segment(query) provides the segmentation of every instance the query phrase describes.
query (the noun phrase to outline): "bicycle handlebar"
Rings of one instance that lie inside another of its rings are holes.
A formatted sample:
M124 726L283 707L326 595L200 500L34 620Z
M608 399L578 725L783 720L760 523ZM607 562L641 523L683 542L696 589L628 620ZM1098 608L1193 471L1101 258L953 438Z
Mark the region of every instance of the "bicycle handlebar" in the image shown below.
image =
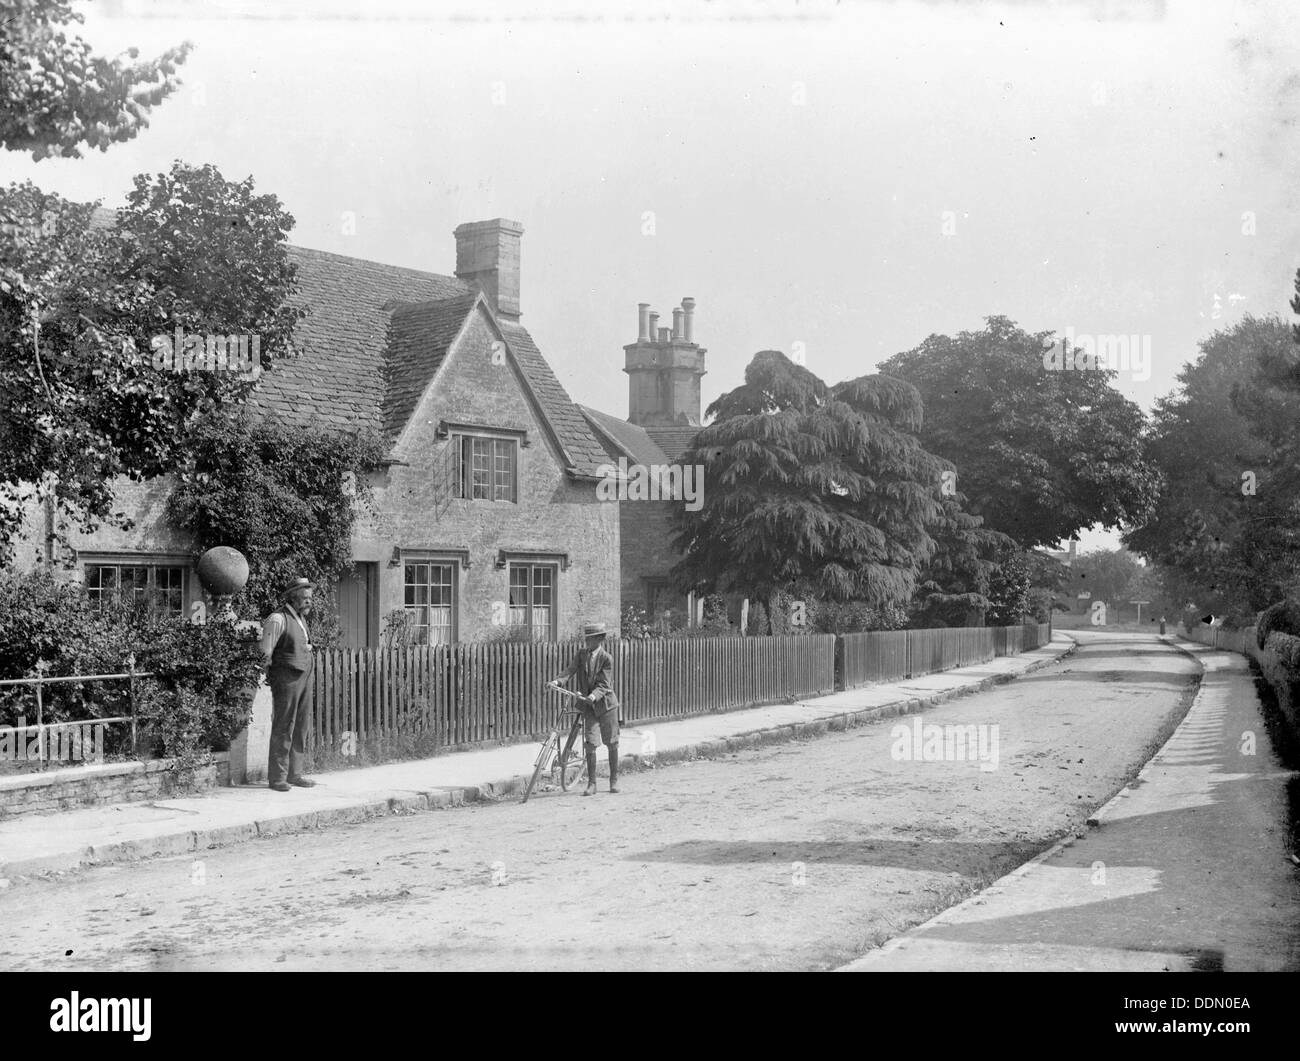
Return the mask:
M585 700L587 697L573 691L551 683L547 683L548 688L563 695L573 699Z

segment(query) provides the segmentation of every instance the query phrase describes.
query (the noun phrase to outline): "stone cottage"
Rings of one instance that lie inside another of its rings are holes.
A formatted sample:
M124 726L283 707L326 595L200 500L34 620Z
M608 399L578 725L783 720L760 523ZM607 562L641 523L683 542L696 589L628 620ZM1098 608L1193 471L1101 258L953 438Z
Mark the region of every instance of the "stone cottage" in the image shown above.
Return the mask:
M385 617L402 610L419 644L478 640L512 624L548 641L573 637L584 621L602 621L615 633L619 622L620 505L600 502L596 487L611 450L593 429L591 417L571 400L521 322L520 249L522 225L497 218L455 228L455 275L442 275L296 247L289 249L309 313L300 326L301 358L278 360L259 382L249 408L288 424L349 430L365 424L381 432L389 449L382 469L373 476L376 515L360 514L353 541L354 575L338 588L345 643L357 647L377 645ZM106 527L88 535L71 532L73 578L83 579L90 593L146 592L168 609L186 613L202 593L194 572L196 545L169 525L165 514L170 481L118 484L119 507L135 520L132 531ZM20 558L36 563L53 514L32 511Z

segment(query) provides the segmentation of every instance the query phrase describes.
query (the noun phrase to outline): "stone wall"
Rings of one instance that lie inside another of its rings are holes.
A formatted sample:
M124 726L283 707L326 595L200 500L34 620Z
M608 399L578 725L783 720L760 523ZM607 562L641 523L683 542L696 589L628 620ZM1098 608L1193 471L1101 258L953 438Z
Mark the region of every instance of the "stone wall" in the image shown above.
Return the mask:
M141 762L105 763L18 774L0 775L0 819L32 814L41 814L92 806L155 800L178 795L176 771L172 759ZM213 761L196 769L194 783L184 794L193 794L229 783L229 765L226 753L215 753Z

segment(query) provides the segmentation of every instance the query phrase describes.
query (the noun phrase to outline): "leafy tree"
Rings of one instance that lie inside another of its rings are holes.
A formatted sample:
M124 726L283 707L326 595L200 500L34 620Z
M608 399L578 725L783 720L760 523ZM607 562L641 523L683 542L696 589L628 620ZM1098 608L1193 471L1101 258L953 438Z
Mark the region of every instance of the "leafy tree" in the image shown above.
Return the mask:
M1027 547L1052 545L1095 523L1110 527L1140 519L1154 499L1159 477L1139 453L1144 418L1140 408L1111 388L1112 370L1052 371L1044 367L1044 356L1054 338L1051 333L1027 333L1005 317L992 316L981 332L961 332L955 337L933 335L911 351L898 354L879 365L881 373L908 381L918 389L927 414L919 436L925 448L955 464L970 511Z
M1110 609L1117 610L1131 598L1134 586L1142 571L1142 566L1134 554L1125 549L1096 549L1078 555L1071 568L1070 596L1076 599L1079 592L1090 592L1090 601L1104 601Z
M291 333L304 311L292 305L297 282L283 242L294 221L271 195L255 196L252 181L226 182L213 166L193 167L177 162L169 173L139 178L114 226L92 226L93 207L70 202L27 183L0 190L0 211L19 221L14 237L0 245L0 557L10 543L27 497L55 493L60 507L88 529L111 515L114 477L123 475L138 479L169 472L190 447L195 427L206 417L242 402L256 382L249 374L159 366L153 342L176 335L240 335L257 338L263 368L293 352Z
M1295 354L1291 331L1278 317L1246 318L1202 341L1198 358L1179 373L1177 390L1158 401L1144 449L1147 460L1160 466L1165 482L1160 498L1148 516L1124 535L1126 544L1169 571L1172 595L1201 609L1243 618L1292 591L1300 578L1300 509L1297 505L1297 425L1300 421L1300 392L1289 389L1287 379Z
M718 398L705 412L716 420L700 432L681 462L702 464L705 469L704 507L693 513L680 506L675 512L676 546L684 558L672 571L680 589L701 592L738 592L765 603L769 617L777 612L777 594L787 590L804 599L857 600L877 609L909 601L920 569L937 547L926 527L940 517L939 483L946 464L924 450L912 433L921 423L921 405L915 389L902 381L869 375L830 387L777 351L762 351L747 366L744 384Z
M85 20L63 0L0 0L0 149L31 151L35 161L47 157L81 157L80 146L106 150L111 143L131 140L148 124L147 113L177 89L176 67L184 62L193 46L188 42L169 49L154 60L138 61L139 50L131 47L125 55L110 60L93 54L89 44L77 36L67 37L62 28Z

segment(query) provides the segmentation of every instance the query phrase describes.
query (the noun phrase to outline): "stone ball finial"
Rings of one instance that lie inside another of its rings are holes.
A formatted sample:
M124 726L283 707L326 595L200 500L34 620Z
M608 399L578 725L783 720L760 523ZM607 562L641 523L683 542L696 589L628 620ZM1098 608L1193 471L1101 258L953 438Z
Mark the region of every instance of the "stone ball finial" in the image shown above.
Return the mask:
M243 589L249 579L249 565L242 553L232 547L220 546L208 550L202 554L197 565L197 575L206 592L215 597L232 596Z

